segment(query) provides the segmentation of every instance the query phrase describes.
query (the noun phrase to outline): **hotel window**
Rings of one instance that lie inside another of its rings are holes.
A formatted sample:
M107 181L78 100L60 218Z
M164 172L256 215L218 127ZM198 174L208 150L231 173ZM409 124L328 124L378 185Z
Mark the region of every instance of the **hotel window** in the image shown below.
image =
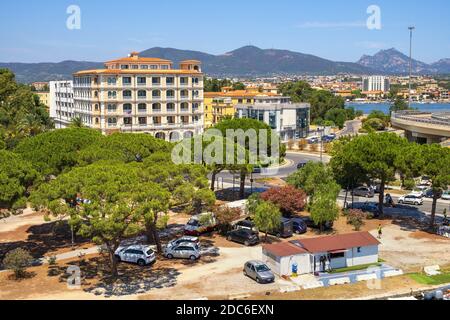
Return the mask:
M132 65L132 69L139 69L139 65Z
M107 80L108 85L116 85L117 79L114 77L108 77Z
M132 97L132 92L130 90L127 90L123 91L123 98L126 99L131 99Z
M175 95L175 91L173 90L168 90L166 93L167 99L174 99Z
M251 99L247 99L247 103L251 103Z
M166 80L166 85L174 85L175 80L174 77L167 77Z
M189 107L188 103L181 103L181 112L185 112L189 111Z
M137 84L140 85L145 85L146 83L146 77L138 77L137 80Z
M181 116L180 119L181 117L181 123L184 124L188 124L189 122L189 117L185 116Z
M107 106L108 112L116 112L117 108L117 105L113 104L108 104Z
M198 123L199 121L199 116L193 116L192 119L193 124L194 123Z
M150 69L154 70L158 69L158 66L156 65L150 65Z
M154 124L158 125L161 124L161 117L154 117L152 118L153 120L153 124Z
M117 124L117 118L113 117L115 118L108 118L108 126L116 126Z
M132 114L132 105L130 104L124 104L123 107L123 112L124 114L128 114L128 115Z
M149 69L149 66L147 65L141 65L140 68L143 69Z
M238 103L243 103L243 99L238 99Z
M95 118L95 124L99 124L99 118Z
M132 118L130 117L127 117L123 118L124 125L132 125Z
M174 112L175 110L175 104L173 103L168 103L167 106L167 112Z
M199 103L193 103L192 107L193 111L193 112L198 111L199 107Z
M175 117L173 116L168 116L167 119L167 123L170 124L174 124L175 122Z
M181 98L183 98L187 99L189 95L188 91L186 90L181 90L180 94Z
M157 85L158 87L161 83L161 78L159 77L153 77L152 80L152 85Z
M147 105L144 103L142 103L138 105L138 112L146 112L147 110Z
M166 70L170 69L169 68L169 66L167 65L163 65L162 64L161 69Z
M192 83L194 84L198 84L199 82L199 78L195 77L193 78L192 79Z
M152 111L155 112L161 112L161 104L158 103L154 103L152 106Z
M276 112L272 111L270 111L269 116L269 125L272 129L276 129L277 128L276 119Z
M147 96L147 92L144 90L139 90L138 93L138 99L146 99Z
M138 119L139 125L146 125L147 123L147 118L145 117L139 117Z
M160 99L161 97L161 91L159 90L153 90L152 93L152 98L155 99Z
M199 96L199 91L198 90L194 90L193 92L193 96L194 98L198 98Z
M188 85L188 78L186 77L181 77L180 80L180 84L185 86Z
M129 65L121 65L121 67L119 68L124 69L129 69Z
M115 99L117 96L117 92L115 91L108 91L108 98L111 99Z
M127 86L131 85L131 77L122 77L122 81L123 85Z

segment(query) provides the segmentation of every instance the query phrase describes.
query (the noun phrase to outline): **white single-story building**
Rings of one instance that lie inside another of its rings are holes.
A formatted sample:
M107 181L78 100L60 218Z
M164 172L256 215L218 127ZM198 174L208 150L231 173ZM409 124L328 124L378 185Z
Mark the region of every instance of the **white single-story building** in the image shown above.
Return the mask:
M330 270L362 265L378 263L378 247L380 242L368 232L358 232L346 234L304 239L268 245L263 246L262 252L263 256L263 260L273 271L282 276L290 276L297 268L297 274L304 274L330 271Z

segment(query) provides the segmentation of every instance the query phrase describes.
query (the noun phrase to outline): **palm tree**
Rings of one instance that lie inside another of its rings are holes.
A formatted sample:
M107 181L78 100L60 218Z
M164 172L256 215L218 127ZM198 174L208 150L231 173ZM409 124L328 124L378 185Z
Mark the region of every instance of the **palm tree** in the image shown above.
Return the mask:
M76 117L72 119L70 125L71 128L83 128L84 126L83 122L81 118L82 117Z

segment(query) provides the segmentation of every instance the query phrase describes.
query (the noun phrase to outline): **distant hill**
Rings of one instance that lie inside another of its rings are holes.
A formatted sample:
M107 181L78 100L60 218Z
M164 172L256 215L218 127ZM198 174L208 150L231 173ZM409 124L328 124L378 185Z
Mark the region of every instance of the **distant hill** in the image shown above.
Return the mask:
M410 61L408 56L399 51L394 48L386 50L382 50L372 56L365 55L357 62L359 65L373 69L385 74L409 74ZM429 64L413 59L412 64L412 72L415 74L442 74L450 72L450 59L443 59L433 64Z
M208 76L223 77L249 77L279 75L324 74L328 75L342 73L361 74L407 74L409 70L409 57L395 49L383 50L373 56L364 55L357 63L345 62L337 62L321 58L313 55L285 50L271 49L263 49L253 46L246 46L220 55L214 55L203 52L170 48L155 47L141 52L142 57L154 57L172 60L177 65L180 61L188 59L196 59L202 61L204 71ZM103 68L102 62L64 61L59 63L0 63L0 68L8 68L15 72L18 82L29 83L36 81L43 81L71 79L73 73L81 70ZM450 73L450 59L443 59L430 65L414 59L413 70L414 74L433 74Z
M172 60L176 63L185 59L197 59L203 62L203 71L207 74L213 76L259 76L281 74L322 74L353 73L357 74L370 73L375 71L368 68L354 63L330 61L316 56L286 50L268 49L263 49L253 46L246 46L221 55L213 55L201 52L180 50L171 48L161 48L157 47L142 52L141 55L147 57L158 57Z
M72 74L80 70L102 68L104 63L77 61L64 61L57 63L0 63L0 68L7 68L13 71L16 75L17 82L28 83L39 81L64 80L72 79Z

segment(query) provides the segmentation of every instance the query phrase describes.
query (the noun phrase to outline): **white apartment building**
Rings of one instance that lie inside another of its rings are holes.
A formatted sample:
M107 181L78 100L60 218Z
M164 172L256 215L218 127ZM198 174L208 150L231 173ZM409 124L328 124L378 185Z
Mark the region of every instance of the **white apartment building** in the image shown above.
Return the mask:
M363 77L363 91L368 92L380 91L384 92L388 92L390 89L390 81L388 77L382 76L371 76L367 77Z
M55 123L55 128L66 128L70 123L73 118L77 117L77 114L75 113L74 106L73 81L52 81L49 83L50 97L50 115L53 119Z
M308 136L310 124L310 103L291 103L290 97L274 96L276 97L262 96L256 96L254 104L238 104L236 107L236 118L249 118L258 120L268 124L271 128L277 132L283 142L286 142L292 139L298 139L305 138Z
M100 130L106 134L117 132L131 132L151 134L158 138L173 141L177 141L185 137L203 133L204 123L203 94L203 75L201 71L201 62L194 60L181 61L179 69L174 69L172 61L155 58L142 58L134 51L129 57L111 61L105 63L105 69L80 71L74 74L73 86L74 98L73 113L82 120L85 125Z

